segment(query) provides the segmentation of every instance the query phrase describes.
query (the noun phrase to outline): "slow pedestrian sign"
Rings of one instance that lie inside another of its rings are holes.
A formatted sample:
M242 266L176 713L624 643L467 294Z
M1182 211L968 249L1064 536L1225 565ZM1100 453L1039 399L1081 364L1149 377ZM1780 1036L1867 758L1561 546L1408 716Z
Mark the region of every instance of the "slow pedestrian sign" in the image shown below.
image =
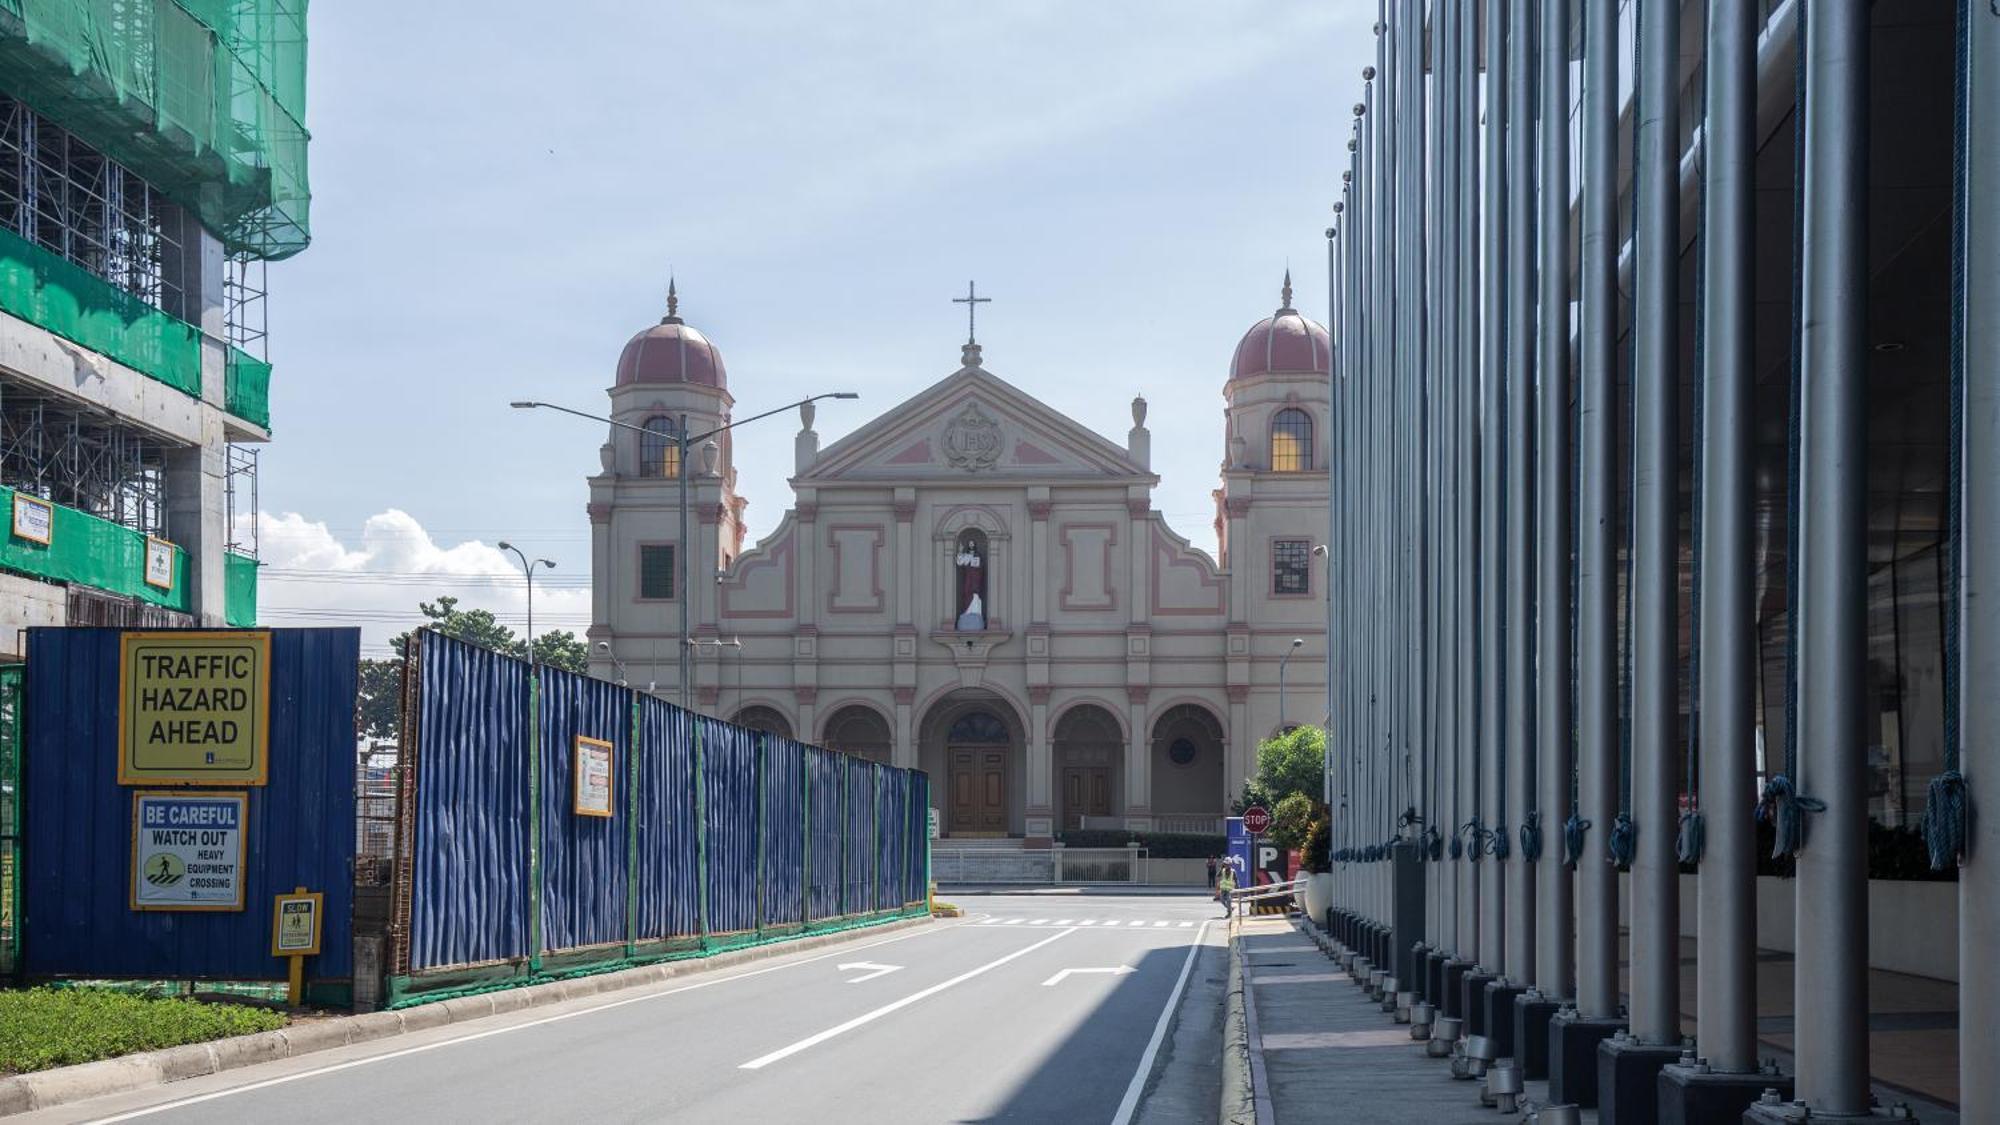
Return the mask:
M1253 805L1243 811L1242 819L1245 830L1252 835L1262 835L1269 829L1271 822L1270 813L1264 807Z

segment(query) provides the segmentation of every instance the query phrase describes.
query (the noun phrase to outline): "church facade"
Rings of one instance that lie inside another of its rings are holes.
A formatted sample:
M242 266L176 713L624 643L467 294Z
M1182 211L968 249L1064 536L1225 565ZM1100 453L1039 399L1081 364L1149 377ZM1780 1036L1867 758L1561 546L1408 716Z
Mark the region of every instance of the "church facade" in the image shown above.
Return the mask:
M1292 309L1288 278L1281 307L1241 338L1223 383L1222 468L1214 498L1220 559L1193 547L1155 511L1146 401L1136 398L1123 444L1078 425L1057 408L985 369L979 344L966 344L959 369L822 449L808 404L794 442L793 503L770 534L747 548L730 431L700 444L681 465L675 427L697 435L728 423L734 405L721 352L670 305L668 316L626 344L609 395L613 426L588 484L593 543L592 671L681 699L679 651L691 653L688 698L699 711L927 773L945 835L1022 837L1035 844L1077 827L1213 832L1253 768L1256 744L1287 725L1321 722L1325 706L1327 528L1330 340L1324 327ZM689 495L687 559L682 559L682 484Z

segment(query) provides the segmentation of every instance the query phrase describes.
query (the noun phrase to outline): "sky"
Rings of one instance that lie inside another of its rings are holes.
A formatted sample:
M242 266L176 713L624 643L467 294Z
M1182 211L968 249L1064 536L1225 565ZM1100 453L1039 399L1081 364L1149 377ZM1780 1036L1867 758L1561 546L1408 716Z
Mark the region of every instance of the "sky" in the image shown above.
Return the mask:
M822 391L856 390L859 401L820 404L822 447L958 368L967 280L978 281L984 367L1122 446L1135 393L1149 399L1158 510L1195 545L1214 550L1211 492L1223 453L1221 390L1237 339L1276 307L1282 272L1293 269L1297 307L1325 319L1327 226L1361 67L1372 58L1374 5L1350 0L1000 0L719 0L663 3L338 0L311 7L309 108L313 246L268 270L274 438L260 460L261 620L267 624L361 624L366 655L387 656L386 638L418 622L416 603L448 593L520 627L526 596L502 539L557 564L536 578L536 629L588 625L589 528L583 505L604 429L590 422L506 405L530 397L601 413L623 343L663 315L667 277L677 277L683 315L723 351L739 418ZM769 533L788 506L795 414L745 426L734 443L752 540Z

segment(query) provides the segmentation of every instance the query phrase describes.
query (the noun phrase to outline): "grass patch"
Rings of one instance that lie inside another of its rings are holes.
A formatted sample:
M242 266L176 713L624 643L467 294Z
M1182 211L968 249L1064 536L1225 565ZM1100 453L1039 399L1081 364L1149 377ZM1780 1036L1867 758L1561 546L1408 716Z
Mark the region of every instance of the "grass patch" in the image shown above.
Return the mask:
M932 912L934 917L953 918L961 916L963 912L959 906L940 900L934 900L932 904Z
M0 992L0 1073L25 1072L92 1061L138 1051L156 1049L279 1028L287 1021L282 1013L231 1004L215 1004L179 998L151 998L99 990L38 988L33 990Z

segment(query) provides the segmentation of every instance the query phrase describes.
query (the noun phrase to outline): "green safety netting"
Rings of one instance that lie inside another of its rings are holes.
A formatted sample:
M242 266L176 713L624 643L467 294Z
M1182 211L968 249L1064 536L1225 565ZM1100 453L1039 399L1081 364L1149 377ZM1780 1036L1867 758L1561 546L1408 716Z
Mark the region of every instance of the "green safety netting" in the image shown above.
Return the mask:
M200 330L167 314L42 247L0 227L0 309L89 349L99 352L198 398L202 387Z
M225 407L230 413L267 429L270 425L269 398L269 383L272 367L270 363L258 359L232 346L228 351Z
M54 505L51 543L46 545L11 534L14 490L0 485L0 568L42 578L72 582L136 598L185 613L191 605L187 580L187 559L184 551L175 545L172 586L162 589L144 581L147 536L126 527L63 505Z
M231 627L249 627L256 624L257 610L258 560L231 552L225 552L225 621Z
M310 239L305 102L307 0L0 0L0 86L138 173L198 216L232 251L283 259L305 247Z

